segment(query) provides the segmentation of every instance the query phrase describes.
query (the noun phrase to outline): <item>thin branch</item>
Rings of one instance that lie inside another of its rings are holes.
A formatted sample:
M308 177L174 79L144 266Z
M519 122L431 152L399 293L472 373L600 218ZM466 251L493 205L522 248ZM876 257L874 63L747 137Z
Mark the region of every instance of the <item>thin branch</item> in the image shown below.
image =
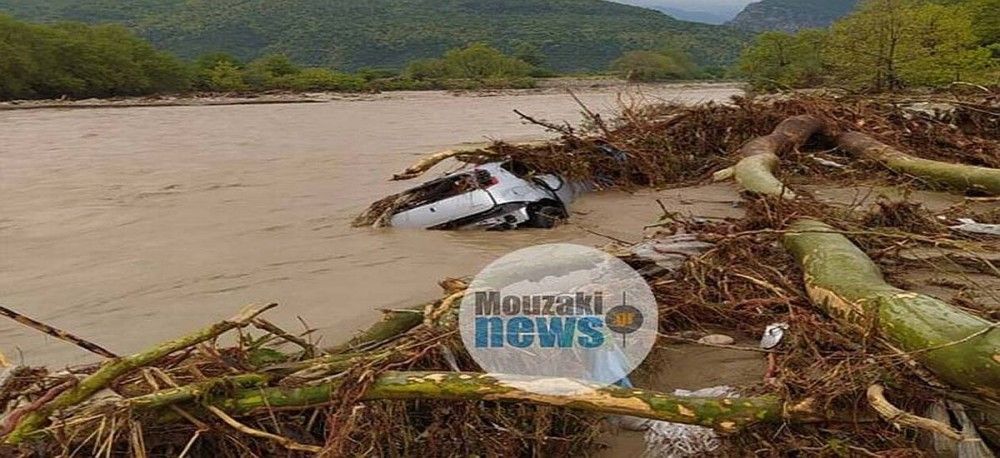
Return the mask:
M212 325L193 333L175 340L160 344L153 348L131 356L117 359L109 362L92 374L80 381L79 384L64 392L43 407L24 417L4 439L5 444L18 444L24 441L27 437L46 424L50 415L57 410L68 408L88 399L95 393L112 383L120 377L137 369L154 363L169 355L212 339L230 330L247 326L255 317L278 305L273 303L263 306L247 306L232 318Z
M255 327L270 333L275 336L295 344L302 348L304 351L304 356L307 358L311 358L314 356L317 349L308 342L283 330L283 329L267 320L261 318L257 318L252 322Z
M906 426L926 431L943 435L956 441L960 441L964 438L961 434L950 426L938 421L923 417L918 416L902 410L890 403L884 396L884 387L880 385L876 384L870 386L867 391L867 396L869 403L874 410L887 421L897 426Z
M99 345L86 340L75 335L40 322L10 309L4 306L0 305L0 314L20 323L56 338L73 344L85 350L106 358L118 358L116 354Z
M243 433L252 436L271 440L291 451L298 451L316 454L323 452L323 447L304 444L295 441L289 438L252 428L239 422L217 407L211 406L205 408L221 419L230 426Z
M558 125L532 117L516 109L512 111L527 122L541 126L549 130L557 132L569 137L573 137L576 135L571 127Z

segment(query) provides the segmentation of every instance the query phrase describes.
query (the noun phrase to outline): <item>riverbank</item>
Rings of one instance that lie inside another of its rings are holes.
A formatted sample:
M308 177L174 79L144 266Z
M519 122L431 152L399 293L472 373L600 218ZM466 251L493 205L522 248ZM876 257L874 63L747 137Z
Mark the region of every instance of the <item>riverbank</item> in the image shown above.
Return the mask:
M200 93L113 98L20 100L0 101L0 111L40 109L72 109L201 106L254 105L322 103L337 101L371 101L412 96L419 93L442 94L464 97L476 97L506 95L511 96L549 94L561 94L567 91L599 92L606 93L627 90L654 92L664 90L684 91L689 90L722 89L742 90L743 83L734 81L724 82L712 82L694 81L651 83L632 83L615 77L561 77L540 79L536 87L527 89L488 88L464 90L433 90L419 91L409 90L374 92L295 92L281 91L257 93Z

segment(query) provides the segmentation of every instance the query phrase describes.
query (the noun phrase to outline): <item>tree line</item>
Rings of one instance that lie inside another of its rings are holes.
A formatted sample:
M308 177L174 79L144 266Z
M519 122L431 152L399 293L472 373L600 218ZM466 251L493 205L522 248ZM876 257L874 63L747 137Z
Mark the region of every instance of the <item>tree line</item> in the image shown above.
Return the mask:
M471 89L491 87L518 88L534 86L537 77L556 76L546 68L546 57L534 44L519 42L507 53L480 42L447 51L438 58L413 60L401 70L365 68L349 73L328 68L299 66L283 54L270 54L245 62L223 53L205 54L189 62L159 50L121 26L72 23L40 24L28 23L0 14L0 99L113 97L194 91L225 92L281 90L298 91L367 91L413 89ZM794 88L830 85L877 91L948 84L955 81L994 85L1000 83L1000 14L1000 0L864 0L857 11L827 29L805 30L798 33L768 32L757 36L734 69L698 67L682 44L665 40L644 49L625 51L607 67L616 75L635 81L654 81L742 76L761 89Z
M1000 84L1000 0L928 1L904 0L864 0L854 13L836 22L828 29L803 30L797 33L769 32L757 36L752 46L745 50L738 65L738 74L746 78L756 87L765 90L827 86L839 86L854 90L889 91L915 87L942 86L957 82L991 85Z
M89 25L71 22L40 24L25 22L0 14L0 100L43 98L101 98L195 91L208 92L232 92L281 90L296 91L361 91L429 89L525 88L534 86L537 78L557 75L546 67L546 57L539 48L529 43L517 43L508 54L483 43L474 43L447 51L440 57L413 61L400 70L365 68L349 73L328 68L299 66L284 54L270 54L245 62L225 53L208 53L188 62L156 48L120 25ZM665 47L659 50L627 52L611 64L610 69L624 78L647 81L697 77L699 71L688 55L676 49Z
M326 68L298 66L283 54L269 54L245 63L225 53L210 53L188 62L162 51L118 25L90 25L68 22L48 25L23 22L0 14L0 99L117 97L193 91L228 92L282 90L297 91L353 91L419 89L448 89L494 87L529 87L534 85L533 77L547 76L552 73L541 69L543 58L535 48L527 46L516 49L514 55L508 55L480 42L446 52L441 58L414 61L401 71L368 68L349 73Z
M109 25L89 26L77 23L62 23L51 25L29 24L0 14L0 98L99 97L170 92L185 89L188 84L186 67L178 59L157 50L122 27Z

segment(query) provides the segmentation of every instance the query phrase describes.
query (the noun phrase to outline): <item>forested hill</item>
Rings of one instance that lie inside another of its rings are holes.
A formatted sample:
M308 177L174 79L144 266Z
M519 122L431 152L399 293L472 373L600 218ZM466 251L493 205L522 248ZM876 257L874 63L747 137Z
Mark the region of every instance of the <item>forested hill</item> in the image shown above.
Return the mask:
M776 30L793 32L802 29L827 27L835 21L848 14L857 6L858 0L763 0L748 5L739 15L727 24L737 28L753 32Z
M748 35L723 27L679 21L655 11L599 0L287 0L278 2L271 0L0 0L0 9L22 19L41 21L74 20L89 22L115 22L125 24L158 47L191 58L208 52L225 51L245 60L273 52L284 53L302 64L332 66L346 70L368 67L400 68L413 59L437 56L448 49L479 40L507 51L526 44L536 46L546 58L545 66L561 71L602 70L624 51L668 46L688 52L702 66L726 66L735 60Z

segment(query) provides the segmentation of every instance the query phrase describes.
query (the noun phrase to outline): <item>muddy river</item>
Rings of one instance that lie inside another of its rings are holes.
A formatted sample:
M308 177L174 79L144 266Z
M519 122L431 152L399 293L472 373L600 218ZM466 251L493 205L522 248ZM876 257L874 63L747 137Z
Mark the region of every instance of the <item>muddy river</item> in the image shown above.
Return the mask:
M512 109L550 120L579 121L579 107L565 94L554 91L495 96L458 96L442 93L396 93L365 100L307 104L91 109L47 109L0 112L0 303L125 354L230 315L248 302L277 301L282 306L269 317L290 329L303 329L298 317L319 330L324 342L335 342L376 319L380 308L400 307L440 296L436 281L445 277L470 275L497 257L523 246L559 241L601 245L609 240L590 231L629 240L639 239L640 229L660 212L652 199L633 199L618 193L593 194L575 206L573 222L556 230L497 233L353 229L348 222L372 200L413 185L386 181L424 153L462 143L498 139L515 141L546 137L538 127L522 123ZM97 357L8 320L0 320L0 352L29 364L65 364L83 362ZM725 99L739 90L729 86L664 86L644 90L646 98L694 102ZM579 93L590 107L607 112L614 108L615 89L596 89ZM731 210L728 202L707 196L705 204L724 215ZM675 204L683 207L694 202L678 198Z

